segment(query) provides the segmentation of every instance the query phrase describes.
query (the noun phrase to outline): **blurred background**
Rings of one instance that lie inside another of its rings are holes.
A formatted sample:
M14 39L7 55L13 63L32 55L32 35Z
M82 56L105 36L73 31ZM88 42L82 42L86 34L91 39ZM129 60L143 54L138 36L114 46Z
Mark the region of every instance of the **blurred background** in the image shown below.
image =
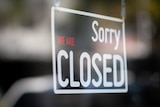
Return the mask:
M83 107L147 107L160 107L160 85L160 27L160 0L126 0L126 8L127 12L126 17L126 39L128 70L129 89L128 93L122 94L96 94L74 95L55 95L52 91L52 60L51 37L51 8L53 5L53 0L0 0L0 100L0 107L65 107L63 106L72 107L76 106ZM61 0L60 6L63 7L81 10L109 16L121 18L121 0ZM67 18L62 18L61 21L67 21Z

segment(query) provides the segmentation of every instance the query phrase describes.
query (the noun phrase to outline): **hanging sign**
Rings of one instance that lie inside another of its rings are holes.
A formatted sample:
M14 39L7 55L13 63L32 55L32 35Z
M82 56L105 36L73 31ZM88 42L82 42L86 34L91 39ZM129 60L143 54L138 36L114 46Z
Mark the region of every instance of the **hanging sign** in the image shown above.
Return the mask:
M128 91L127 74L126 56L124 20L123 19L105 16L92 13L75 10L59 7L52 7L52 15L51 19L52 23L52 40L53 72L53 88L55 93L60 94L68 94L89 93L123 93ZM63 21L66 19L68 21Z

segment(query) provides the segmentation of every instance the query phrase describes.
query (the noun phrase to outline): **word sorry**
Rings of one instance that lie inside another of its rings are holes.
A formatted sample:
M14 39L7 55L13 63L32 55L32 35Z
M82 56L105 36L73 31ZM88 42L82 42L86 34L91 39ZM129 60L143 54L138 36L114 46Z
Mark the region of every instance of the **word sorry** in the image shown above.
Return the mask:
M96 36L92 36L92 41L95 42L99 41L101 43L108 43L108 41L111 45L113 42L113 38L115 38L116 44L117 45L113 48L116 50L117 50L119 45L120 35L121 34L120 30L113 29L107 28L99 27L98 32L96 28L97 27L99 26L98 20L97 22L96 20L92 22L92 30L94 31L95 35Z

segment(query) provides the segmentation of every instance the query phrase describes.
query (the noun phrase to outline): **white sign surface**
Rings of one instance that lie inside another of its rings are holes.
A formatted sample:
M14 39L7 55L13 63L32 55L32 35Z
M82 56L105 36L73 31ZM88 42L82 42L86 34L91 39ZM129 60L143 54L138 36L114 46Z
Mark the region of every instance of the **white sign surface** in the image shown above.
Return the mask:
M100 15L81 11L64 8L58 7L52 7L52 15L51 19L52 23L52 40L53 72L53 88L55 93L60 94L67 94L90 93L123 93L128 91L127 72L126 56L125 31L125 27L124 20L117 18ZM60 18L64 18L68 16L72 19L67 22L59 22Z

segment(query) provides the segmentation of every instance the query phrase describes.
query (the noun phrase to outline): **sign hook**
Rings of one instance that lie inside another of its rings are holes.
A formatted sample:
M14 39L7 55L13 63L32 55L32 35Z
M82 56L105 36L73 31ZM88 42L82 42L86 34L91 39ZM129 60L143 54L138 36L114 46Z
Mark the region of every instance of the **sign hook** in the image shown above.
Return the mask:
M55 6L59 6L60 4L60 0L54 0L54 4Z
M122 5L121 10L121 14L122 18L125 18L126 16L126 5L125 0L121 0L121 7Z

